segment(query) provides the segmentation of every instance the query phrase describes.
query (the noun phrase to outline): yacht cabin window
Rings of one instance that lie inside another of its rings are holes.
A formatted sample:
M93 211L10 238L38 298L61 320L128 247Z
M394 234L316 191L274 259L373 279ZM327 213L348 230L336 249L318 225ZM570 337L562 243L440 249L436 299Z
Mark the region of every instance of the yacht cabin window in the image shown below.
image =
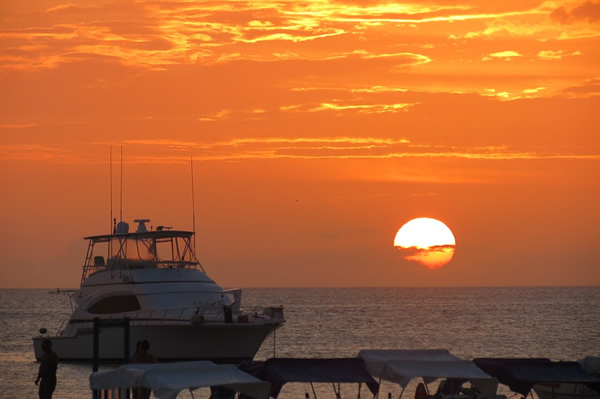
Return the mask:
M117 295L103 298L93 304L88 308L88 312L94 314L101 314L122 313L126 312L139 311L141 307L137 298L135 295Z

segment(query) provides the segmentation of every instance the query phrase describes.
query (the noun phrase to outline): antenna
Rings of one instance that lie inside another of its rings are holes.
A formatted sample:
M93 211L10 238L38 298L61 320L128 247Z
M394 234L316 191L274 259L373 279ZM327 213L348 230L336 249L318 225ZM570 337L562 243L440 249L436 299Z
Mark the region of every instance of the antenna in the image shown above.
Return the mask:
M123 147L121 144L120 164L120 216L119 218L121 222L123 220L122 215L122 199L123 179Z
M195 213L195 209L194 184L193 163L193 159L194 158L190 157L191 177L191 185L192 191L191 195L192 205L192 211L193 235L193 239L194 253L196 253L196 228Z
M109 165L110 187L110 230L112 233L113 229L113 179L112 164L113 166L112 157L112 145L110 146Z

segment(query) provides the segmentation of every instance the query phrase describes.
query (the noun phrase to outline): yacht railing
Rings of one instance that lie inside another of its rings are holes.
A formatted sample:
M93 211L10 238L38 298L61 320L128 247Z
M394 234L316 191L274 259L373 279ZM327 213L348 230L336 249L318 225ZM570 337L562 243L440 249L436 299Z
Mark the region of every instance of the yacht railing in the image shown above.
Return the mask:
M217 323L232 323L243 324L251 322L252 319L261 319L265 322L281 323L285 321L282 307L268 307L259 309L255 308L251 311L229 308L226 306L208 306L208 307L160 309L149 311L143 311L101 315L95 316L104 320L121 320L128 317L132 326L155 325L165 325L178 324L185 325L190 323L195 325ZM86 328L93 323L93 319L71 319L62 323L58 330L57 336L62 336L74 334L82 327ZM195 317L197 315L202 317Z
M157 321L161 323L167 322L180 321L190 322L190 318L195 314L201 315L205 321L222 322L224 321L225 313L224 309L220 307L205 307L196 309L190 308L159 309L148 311L141 311L132 313L117 315L110 315L106 318L115 319L119 319L124 316L129 317L132 322L136 321L150 323L156 323ZM143 323L135 323L139 325Z
M247 323L250 317L268 320L277 318L273 316L272 308L258 309L256 308L251 311L238 310L225 306L220 306L215 306L159 309L147 311L128 312L116 314L96 315L101 319L114 320L128 317L133 325L163 324L180 323L221 323L225 322L238 323ZM65 329L70 325L77 323L93 323L90 319L76 319L68 323ZM62 322L60 330L65 326L65 322ZM229 321L227 312L230 312L231 317ZM195 314L202 317L193 319Z

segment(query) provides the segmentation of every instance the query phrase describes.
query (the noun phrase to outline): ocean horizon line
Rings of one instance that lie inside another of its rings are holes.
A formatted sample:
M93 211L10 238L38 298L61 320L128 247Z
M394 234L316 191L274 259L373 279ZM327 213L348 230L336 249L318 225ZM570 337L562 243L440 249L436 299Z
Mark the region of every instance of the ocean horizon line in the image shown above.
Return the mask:
M237 288L244 289L392 289L396 288L401 289L419 289L446 288L450 289L455 288L473 288L471 289L480 288L600 288L600 284L591 284L589 285L463 285L432 285L388 286L244 286L232 286L225 289ZM45 290L56 291L77 290L79 287L0 287L0 290Z

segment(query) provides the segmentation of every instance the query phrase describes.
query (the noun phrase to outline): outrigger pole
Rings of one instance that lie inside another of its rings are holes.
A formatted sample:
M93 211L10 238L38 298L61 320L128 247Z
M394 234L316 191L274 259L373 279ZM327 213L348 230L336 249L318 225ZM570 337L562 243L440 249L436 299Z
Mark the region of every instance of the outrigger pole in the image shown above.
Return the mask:
M123 192L122 194L123 186L123 147L121 144L120 153L120 203L120 216L119 220L120 222L123 220L122 215L122 204Z
M193 159L194 158L190 157L191 177L191 187L192 191L191 195L192 205L192 222L193 224L192 229L194 234L193 235L193 246L194 254L196 254L196 230L195 209L195 200L194 193L195 195L194 184L194 180Z
M109 167L110 189L109 191L110 195L110 228L109 232L114 233L113 220L113 180L112 163L113 165L112 158L112 145L110 145L109 160Z

